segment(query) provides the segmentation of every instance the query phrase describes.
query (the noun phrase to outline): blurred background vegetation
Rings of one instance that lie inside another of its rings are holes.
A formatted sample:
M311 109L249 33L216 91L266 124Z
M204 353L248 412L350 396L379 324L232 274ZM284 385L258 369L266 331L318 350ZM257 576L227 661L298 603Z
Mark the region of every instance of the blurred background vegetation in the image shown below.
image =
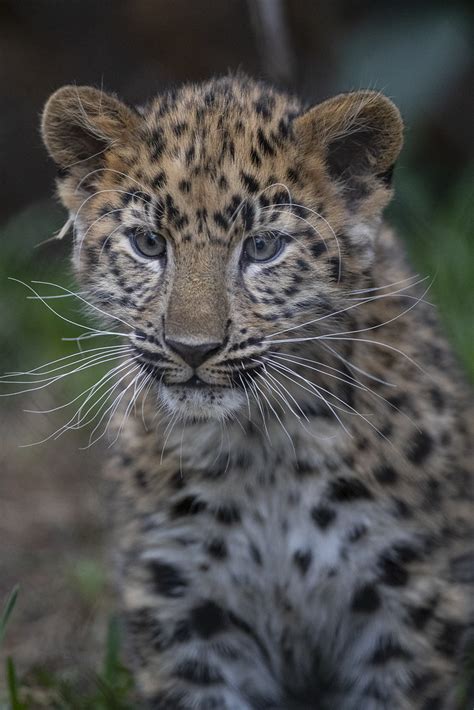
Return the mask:
M474 379L474 271L473 204L474 186L473 97L474 60L471 51L474 9L468 0L445 2L362 0L118 0L0 0L0 84L2 99L0 127L0 372L30 367L74 351L61 338L77 334L76 330L27 297L26 289L9 277L27 282L36 279L71 286L67 239L39 245L61 227L66 217L51 197L55 170L41 145L38 128L40 110L51 91L65 83L102 85L130 102L141 102L154 93L182 81L199 80L237 68L301 94L310 104L340 91L369 87L382 90L400 106L406 123L406 144L396 172L396 197L386 216L396 225L418 272L435 277L430 297L439 305L445 326L469 378ZM52 419L23 413L23 409L52 408L87 384L87 378L20 398L0 398L0 605L17 582L22 588L4 641L3 654L13 654L20 675L37 690L33 701L19 696L11 707L124 708L129 685L115 656L118 642L114 625L107 633L109 592L104 531L107 523L100 496L99 463L106 449L78 450L85 438L79 433L33 448L17 448L52 433ZM96 678L93 692L79 700L70 687L79 678ZM50 674L61 678L60 693ZM8 681L0 667L0 686ZM71 314L63 302L61 312Z

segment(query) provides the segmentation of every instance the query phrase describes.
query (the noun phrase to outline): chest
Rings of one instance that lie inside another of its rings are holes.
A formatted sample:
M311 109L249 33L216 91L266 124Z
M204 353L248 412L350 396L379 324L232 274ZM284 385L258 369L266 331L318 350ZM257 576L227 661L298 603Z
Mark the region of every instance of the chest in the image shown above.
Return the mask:
M319 468L317 472L305 470L290 478L286 465L276 466L270 471L227 471L224 480L190 475L179 490L171 492L160 501L159 509L147 517L138 546L143 556L163 555L185 570L198 596L218 595L226 605L238 609L249 606L249 616L259 615L262 609L272 610L277 618L298 617L304 627L306 610L313 617L315 609L326 608L329 620L331 607L338 608L350 597L355 580L369 575L381 548L401 536L388 505L347 470L333 471Z

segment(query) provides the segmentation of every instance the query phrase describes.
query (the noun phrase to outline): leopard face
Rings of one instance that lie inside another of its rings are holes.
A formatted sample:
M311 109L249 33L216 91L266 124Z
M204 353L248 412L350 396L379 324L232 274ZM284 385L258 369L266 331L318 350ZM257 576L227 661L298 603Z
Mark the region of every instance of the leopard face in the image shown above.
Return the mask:
M354 291L370 284L374 241L382 210L390 196L389 175L401 146L401 120L395 107L383 96L370 92L341 95L307 111L295 100L244 78L218 80L160 96L141 109L129 108L114 97L90 88L63 87L50 98L43 116L43 139L59 167L58 192L74 223L74 266L90 303L104 315L104 326L119 325L132 345L137 364L152 377L160 405L177 417L194 419L225 418L246 406L269 351L286 352L294 332L313 340L327 328L331 314L339 313L339 326L351 322L350 296Z

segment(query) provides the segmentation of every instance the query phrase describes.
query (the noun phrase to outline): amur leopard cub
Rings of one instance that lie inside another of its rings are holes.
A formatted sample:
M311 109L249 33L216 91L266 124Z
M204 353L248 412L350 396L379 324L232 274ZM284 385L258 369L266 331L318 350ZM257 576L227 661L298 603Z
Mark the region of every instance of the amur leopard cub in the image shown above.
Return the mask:
M429 285L407 268L400 245L381 217L391 195L391 174L402 145L402 122L397 108L385 97L369 90L339 95L308 110L293 98L244 77L230 77L161 94L143 108L134 108L94 88L66 86L51 96L43 114L43 137L49 152L59 167L58 194L75 222L74 265L87 299L105 314L129 345L117 386L124 404L116 413L119 452L108 467L116 502L115 544L129 655L144 706L158 710L336 709L341 710L442 710L458 707L463 653L472 617L473 529L469 396L425 296Z

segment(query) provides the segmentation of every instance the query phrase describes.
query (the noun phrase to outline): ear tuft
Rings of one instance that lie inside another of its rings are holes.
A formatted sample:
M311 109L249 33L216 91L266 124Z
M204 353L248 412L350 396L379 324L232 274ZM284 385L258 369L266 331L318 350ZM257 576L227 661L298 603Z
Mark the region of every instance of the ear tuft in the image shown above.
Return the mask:
M132 132L136 129L139 119L138 114L113 96L91 87L78 87L70 85L58 89L48 100L43 111L41 127L43 140L49 153L59 167L67 168L78 162L88 160L100 155L105 149L121 138L128 132Z
M391 171L403 145L403 124L399 111L391 101L380 93L371 91L361 91L336 96L311 109L295 120L295 134L305 154L309 157L313 154L322 159L331 178L345 184L352 190L365 191L372 178L378 178L379 183L386 186L390 183Z

